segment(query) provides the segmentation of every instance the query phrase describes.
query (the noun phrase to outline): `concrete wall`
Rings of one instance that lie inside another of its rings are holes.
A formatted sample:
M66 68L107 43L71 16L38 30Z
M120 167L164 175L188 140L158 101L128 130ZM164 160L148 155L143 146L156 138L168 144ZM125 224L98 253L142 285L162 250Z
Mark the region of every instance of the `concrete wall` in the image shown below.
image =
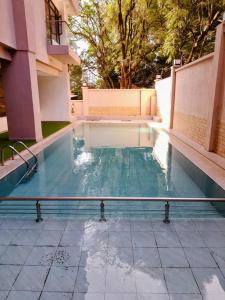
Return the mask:
M3 132L7 131L8 130L7 119L6 117L0 117L0 133Z
M209 104L211 100L212 94L211 88L212 68L213 55L209 55L203 58L176 70L176 76L175 99L173 129L176 130L200 145L205 147L205 142L207 127L207 121L209 110Z
M53 77L39 76L38 79L39 92L41 112L41 121L70 121L70 95L68 67L64 66L62 71L58 77Z
M157 114L161 119L165 128L169 128L170 121L171 107L171 97L172 81L171 77L168 77L168 78L158 81L157 81L155 86L157 98Z
M162 107L161 102L165 101L170 104L171 108L170 118L170 128L172 133L188 144L199 151L203 154L221 165L225 165L225 75L225 21L217 27L214 52L180 68L176 69L172 68L171 77L156 83L158 107ZM171 89L165 84L171 80Z
M121 116L128 117L126 116L135 117L139 116L144 117L149 117L156 114L156 98L154 89L126 89L93 89L83 88L83 112L84 116L99 117L119 117Z

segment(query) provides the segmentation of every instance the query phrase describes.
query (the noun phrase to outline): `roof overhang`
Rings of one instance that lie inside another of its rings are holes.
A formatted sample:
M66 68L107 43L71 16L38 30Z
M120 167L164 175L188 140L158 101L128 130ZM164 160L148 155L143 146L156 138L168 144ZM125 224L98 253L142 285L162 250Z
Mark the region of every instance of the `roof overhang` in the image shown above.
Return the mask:
M66 64L76 65L80 65L80 60L79 56L75 53L73 49L66 45L48 45L47 49L48 51L48 55L52 56L61 62L61 63Z
M12 61L12 55L5 47L0 45L0 59L3 59L8 61Z

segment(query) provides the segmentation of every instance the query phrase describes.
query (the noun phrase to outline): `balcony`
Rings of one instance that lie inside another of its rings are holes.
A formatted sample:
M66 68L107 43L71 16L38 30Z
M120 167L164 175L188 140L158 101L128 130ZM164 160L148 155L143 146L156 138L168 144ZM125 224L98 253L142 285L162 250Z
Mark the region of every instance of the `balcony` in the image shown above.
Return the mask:
M64 64L69 64L76 65L80 64L80 59L77 53L77 49L73 32L67 22L62 20L49 21L47 25L48 44L47 47L48 56L49 55L55 58Z

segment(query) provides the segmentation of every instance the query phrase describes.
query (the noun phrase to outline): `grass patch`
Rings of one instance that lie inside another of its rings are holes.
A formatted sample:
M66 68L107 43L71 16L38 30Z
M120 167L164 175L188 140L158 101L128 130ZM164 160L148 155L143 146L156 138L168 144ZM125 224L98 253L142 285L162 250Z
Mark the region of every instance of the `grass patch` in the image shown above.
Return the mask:
M55 121L44 121L46 122L42 122L42 130L43 138L45 138L56 132L70 124L70 122L64 121L59 122Z
M45 121L47 122L42 122L42 130L43 138L45 138L58 131L66 126L70 124L70 122L61 122L49 121ZM0 148L2 148L8 145L13 145L14 141L10 140L9 139L8 131L0 134ZM29 147L36 143L36 141L32 140L24 140L23 142ZM6 148L4 158L5 156L5 160L10 158L11 154L11 152L8 148L7 150ZM21 145L17 145L16 149L20 152L24 150L24 149Z

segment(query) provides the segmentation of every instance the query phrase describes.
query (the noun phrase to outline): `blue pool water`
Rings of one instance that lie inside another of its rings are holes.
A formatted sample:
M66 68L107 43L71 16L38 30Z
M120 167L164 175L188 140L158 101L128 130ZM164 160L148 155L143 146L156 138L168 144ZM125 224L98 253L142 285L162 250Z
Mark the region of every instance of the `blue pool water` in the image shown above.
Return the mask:
M143 124L108 124L86 123L68 133L47 148L38 155L39 164L38 171L29 182L20 185L15 188L15 184L23 171L23 167L6 178L0 181L1 195L18 196L112 196L151 197L199 197L225 197L225 191L191 162L187 159L169 143L166 133ZM217 205L197 203L181 204L173 204L177 216L201 214L214 216L223 215L223 205ZM162 203L107 203L108 210L112 213L117 211L137 214L147 212L154 216L161 212ZM80 214L86 212L95 214L96 203L86 203L82 202L69 204L54 202L48 203L44 203L45 212L50 213ZM33 213L33 204L22 203L14 205L3 201L0 205L0 213Z

